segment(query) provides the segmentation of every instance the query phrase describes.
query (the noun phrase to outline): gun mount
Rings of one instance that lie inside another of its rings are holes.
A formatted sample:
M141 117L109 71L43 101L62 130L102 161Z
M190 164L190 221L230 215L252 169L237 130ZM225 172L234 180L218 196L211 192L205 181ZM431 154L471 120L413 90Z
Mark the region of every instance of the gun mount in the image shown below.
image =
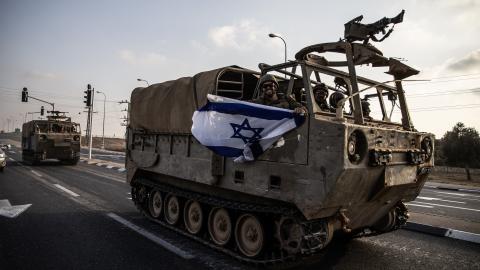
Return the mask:
M406 10L402 10L396 17L390 18L385 17L373 23L369 24L363 24L359 22L363 19L363 15L358 16L345 24L345 28L344 37L346 41L350 42L359 41L363 41L364 44L367 44L370 39L376 42L380 42L387 38L392 32L394 28L394 25L402 22L405 11ZM380 33L380 31L384 36L378 39L375 35ZM386 30L390 24L392 24L391 28L387 32Z
M50 111L46 111L52 115L47 116L47 119L50 121L58 121L71 122L71 117L67 117L65 114L69 112L53 111L54 110Z

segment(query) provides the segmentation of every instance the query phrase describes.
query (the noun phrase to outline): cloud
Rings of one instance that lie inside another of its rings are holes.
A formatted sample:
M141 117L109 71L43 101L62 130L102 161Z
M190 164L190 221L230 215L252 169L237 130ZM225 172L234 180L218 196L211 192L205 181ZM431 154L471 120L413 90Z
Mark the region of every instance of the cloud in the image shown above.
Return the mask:
M238 50L251 50L258 46L265 46L266 41L267 37L265 33L269 33L267 28L261 24L253 20L246 19L241 21L241 22L230 25L221 26L210 29L208 35L211 40L215 46L222 48L230 48Z
M124 61L132 65L155 65L164 63L167 59L166 56L156 53L152 52L144 53L136 53L131 50L125 49L118 51L118 53L120 58Z
M467 55L466 56L459 59L450 59L446 66L446 69L457 72L476 72L480 71L480 49L471 52Z
M196 40L192 40L191 39L190 44L194 50L198 51L199 53L203 55L209 52L209 48L208 47L204 45L200 42Z
M24 73L24 76L27 78L35 79L50 80L54 80L60 78L60 77L58 74L41 72L35 71L28 71Z

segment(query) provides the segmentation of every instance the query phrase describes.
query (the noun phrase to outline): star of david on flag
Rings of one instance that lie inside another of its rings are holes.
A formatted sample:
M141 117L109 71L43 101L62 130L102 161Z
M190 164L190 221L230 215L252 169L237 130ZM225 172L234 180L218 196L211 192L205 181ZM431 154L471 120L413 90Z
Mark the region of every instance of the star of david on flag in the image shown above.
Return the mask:
M305 116L294 114L292 110L285 109L242 101L213 95L207 95L208 100L206 105L196 111L192 118L193 124L191 130L195 138L203 145L220 155L234 158L235 162L253 161L276 142L285 133L301 125L305 121Z
M233 138L239 138L243 140L245 144L248 143L252 143L257 141L263 137L259 134L263 131L264 128L252 128L249 123L247 118L245 118L245 119L241 125L230 123L234 131L234 134L230 137ZM252 136L248 137L243 134L242 131L250 131L253 133Z

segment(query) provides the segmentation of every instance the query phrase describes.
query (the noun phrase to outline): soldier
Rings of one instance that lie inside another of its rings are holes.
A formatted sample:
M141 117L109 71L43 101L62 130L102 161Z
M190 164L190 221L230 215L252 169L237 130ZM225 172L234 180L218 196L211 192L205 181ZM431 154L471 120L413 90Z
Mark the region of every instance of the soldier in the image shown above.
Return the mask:
M320 83L320 84L315 85L313 89L314 97L315 101L322 111L333 112L334 112L334 110L327 102L328 93L328 89L326 85L324 83Z
M370 115L371 110L370 109L370 103L366 100L361 100L361 105L362 109L363 117L368 120L372 120L372 117Z
M299 114L307 114L307 109L299 103L295 101L295 99L291 97L283 98L278 97L277 93L278 87L278 83L276 79L273 75L269 74L264 74L260 79L260 83L259 87L260 91L260 97L251 101L251 102L255 103L260 104L282 108L294 110L294 113Z

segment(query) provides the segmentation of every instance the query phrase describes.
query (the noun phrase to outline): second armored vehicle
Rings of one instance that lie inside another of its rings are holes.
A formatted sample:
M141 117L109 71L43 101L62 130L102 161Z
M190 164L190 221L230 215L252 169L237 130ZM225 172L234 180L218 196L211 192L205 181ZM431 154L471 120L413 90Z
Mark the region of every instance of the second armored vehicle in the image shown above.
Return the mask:
M77 164L80 158L80 142L81 136L79 124L72 122L70 117L61 116L57 115L48 116L46 120L33 120L24 124L22 128L22 157L23 161L34 164L46 159L57 159L66 164L73 165Z

